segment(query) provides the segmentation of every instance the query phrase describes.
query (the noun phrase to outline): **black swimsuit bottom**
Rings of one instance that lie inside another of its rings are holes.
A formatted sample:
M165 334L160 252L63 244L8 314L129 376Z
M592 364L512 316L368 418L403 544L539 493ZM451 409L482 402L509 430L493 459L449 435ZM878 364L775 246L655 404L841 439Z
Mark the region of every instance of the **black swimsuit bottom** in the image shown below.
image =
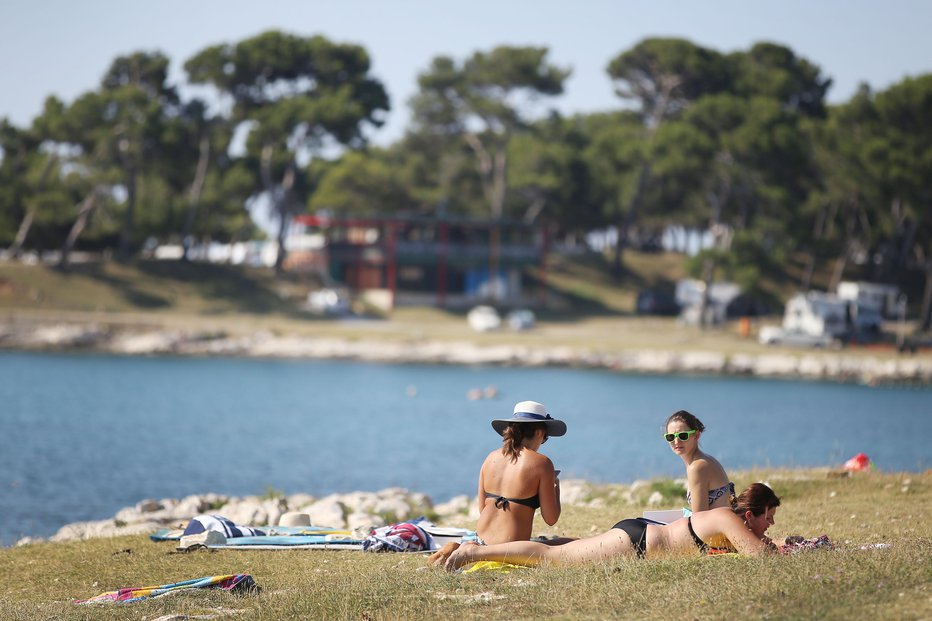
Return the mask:
M487 492L485 497L495 499L495 507L506 511L510 503L515 503L534 509L538 509L540 506L539 495L524 499L507 498L496 494Z
M649 522L641 518L624 519L616 524L611 528L622 530L628 534L638 558L644 558L646 549L646 529ZM691 518L687 518L687 525L689 532L700 551L705 552L708 550L708 545L700 538L695 533L691 525Z
M644 520L640 518L624 519L616 524L611 528L616 529L620 529L627 533L633 545L637 558L643 558L645 554L646 542L646 530L648 523Z

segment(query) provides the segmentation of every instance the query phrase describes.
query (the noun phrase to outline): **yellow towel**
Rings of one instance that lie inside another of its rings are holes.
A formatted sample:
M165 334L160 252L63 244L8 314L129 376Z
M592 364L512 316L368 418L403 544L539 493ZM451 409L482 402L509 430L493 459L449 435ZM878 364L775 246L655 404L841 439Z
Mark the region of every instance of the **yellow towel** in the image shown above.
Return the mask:
M494 571L502 573L510 573L511 569L526 569L529 567L494 561L479 561L474 563L462 573L470 573L480 571Z

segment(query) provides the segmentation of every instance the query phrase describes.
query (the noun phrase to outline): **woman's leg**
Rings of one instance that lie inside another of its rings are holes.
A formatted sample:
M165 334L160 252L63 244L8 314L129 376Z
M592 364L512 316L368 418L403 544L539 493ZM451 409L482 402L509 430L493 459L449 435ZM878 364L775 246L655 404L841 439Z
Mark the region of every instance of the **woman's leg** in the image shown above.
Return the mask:
M633 553L634 549L627 534L619 529L612 529L606 533L589 538L574 540L564 544L551 546L538 542L520 541L488 546L480 546L473 544L463 544L449 556L445 566L448 570L454 570L474 562L485 560L532 566L544 563L559 564L567 564L602 561L618 556Z

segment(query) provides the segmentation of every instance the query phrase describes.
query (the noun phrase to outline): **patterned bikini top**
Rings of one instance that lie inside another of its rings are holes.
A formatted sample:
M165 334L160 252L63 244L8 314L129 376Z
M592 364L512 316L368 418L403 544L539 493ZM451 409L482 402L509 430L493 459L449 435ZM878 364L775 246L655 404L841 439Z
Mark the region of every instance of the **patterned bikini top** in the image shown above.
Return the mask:
M735 490L734 483L730 482L723 486L715 489L709 490L708 495L708 505L710 506L718 499L727 493L730 494L731 500L731 504L734 504ZM691 505L691 494L687 490L687 503Z

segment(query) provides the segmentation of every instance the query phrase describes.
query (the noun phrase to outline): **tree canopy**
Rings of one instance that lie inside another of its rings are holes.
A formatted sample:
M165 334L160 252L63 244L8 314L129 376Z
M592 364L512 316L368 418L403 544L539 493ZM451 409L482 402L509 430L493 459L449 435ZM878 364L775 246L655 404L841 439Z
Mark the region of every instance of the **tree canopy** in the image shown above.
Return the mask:
M187 84L202 85L195 99L170 78L171 59L159 51L135 51L113 59L97 87L68 102L49 97L28 128L0 119L0 242L13 257L27 251L60 250L62 266L74 249L112 251L117 256L134 257L147 242L184 244L186 254L195 245L261 236L246 208L266 203L277 218L280 267L288 224L296 213L322 209L346 215L451 215L524 220L569 236L609 227L619 232L614 259L619 277L624 277L623 249L674 227L707 232L713 243L692 261L696 275L708 280L725 276L754 287L762 270L780 273L808 289L815 273L831 273L827 287L851 277L921 284L920 314L927 327L932 309L932 188L932 74L907 78L878 93L865 87L844 103L829 106L825 98L832 81L820 67L782 44L764 41L727 54L680 38L648 38L606 60L605 78L619 96L617 109L564 118L552 109L572 74L545 47L503 45L457 58L445 55L426 60L410 105L412 119L403 138L379 148L368 145L390 112L389 96L363 46L310 36L271 31L201 49L183 63Z

